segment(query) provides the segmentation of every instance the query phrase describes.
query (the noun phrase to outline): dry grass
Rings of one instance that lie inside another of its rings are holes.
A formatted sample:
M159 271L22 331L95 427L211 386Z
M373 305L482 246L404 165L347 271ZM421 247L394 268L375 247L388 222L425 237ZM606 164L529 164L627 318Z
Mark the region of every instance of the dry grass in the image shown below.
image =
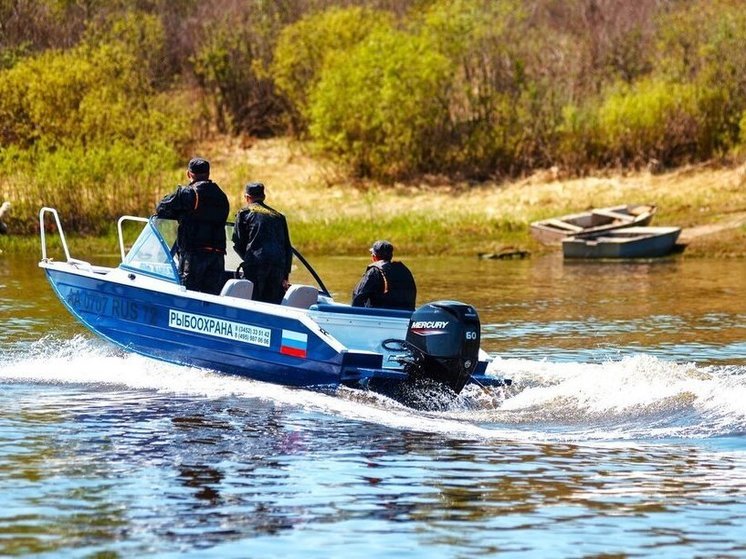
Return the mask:
M685 228L684 236L690 243L687 255L716 253L731 256L746 256L746 165L734 167L711 165L693 166L662 174L641 173L571 179L562 179L556 171L539 172L528 178L510 183L472 186L445 182L423 185L383 185L350 182L339 168L311 156L304 145L273 138L242 147L237 141L221 142L203 146L203 153L212 158L215 178L230 193L234 210L239 208L241 187L247 180L261 180L267 185L268 201L287 215L295 243L310 252L356 253L362 251L375 236L389 238L410 253L449 253L468 254L498 251L508 245L539 252L547 249L535 243L528 233L529 223L534 220L593 207L625 203L653 203L659 206L656 225L677 225Z
M732 166L700 165L658 175L647 173L567 179L555 171L539 172L525 179L503 184L466 185L431 180L421 185L383 185L350 181L342 170L309 154L306 146L283 139L257 141L243 146L239 140L220 139L200 146L197 152L211 160L214 178L229 195L233 213L241 207L243 185L249 181L263 181L267 187L268 203L286 214L294 244L307 254L362 254L375 238L387 238L397 245L399 254L472 254L501 252L507 247L538 253L553 249L537 244L529 235L529 223L535 220L594 207L625 203L654 203L660 207L654 224L684 226L682 237L690 241L684 257L715 255L730 257L746 257L746 165ZM25 241L0 236L0 250L24 250ZM155 199L171 191L184 173L179 173L173 183L154 190ZM100 243L116 245L111 238ZM86 239L89 244L96 245L96 239ZM35 247L38 239L28 239Z

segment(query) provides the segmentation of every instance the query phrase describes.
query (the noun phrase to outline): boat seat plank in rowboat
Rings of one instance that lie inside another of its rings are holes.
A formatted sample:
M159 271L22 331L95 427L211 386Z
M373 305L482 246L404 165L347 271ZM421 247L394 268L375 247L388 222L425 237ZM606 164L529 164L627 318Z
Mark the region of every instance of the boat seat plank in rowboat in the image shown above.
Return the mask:
M596 209L591 211L593 214L623 221L633 221L636 216L631 214L627 214L603 209Z
M654 205L631 205L627 204L593 209L578 213L532 222L530 225L532 234L538 241L548 245L561 243L563 239L570 235L582 235L635 226L645 226L650 222L657 209Z
M583 230L583 228L558 219L549 219L544 221L545 224L551 226L569 231L575 232L579 232Z

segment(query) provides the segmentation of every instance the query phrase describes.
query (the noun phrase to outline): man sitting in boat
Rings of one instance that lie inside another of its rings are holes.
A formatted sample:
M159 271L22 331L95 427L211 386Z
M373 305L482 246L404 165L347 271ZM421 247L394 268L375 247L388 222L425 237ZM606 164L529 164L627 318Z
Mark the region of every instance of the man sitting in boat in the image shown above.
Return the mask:
M280 304L288 287L288 280L292 263L292 250L287 223L283 214L265 204L265 188L262 183L254 182L246 185L244 195L248 206L239 211L236 216L233 237L233 247L243 260L243 273L245 278L253 282L253 300Z
M384 240L379 240L374 243L370 250L372 262L367 268L363 276L353 291L352 306L414 310L416 298L416 285L412 273L402 262L392 261L394 249L392 244Z
M224 282L225 254L226 250L225 225L229 212L229 202L226 195L218 185L209 179L210 165L208 161L202 158L194 158L188 163L187 173L190 183L186 186L179 186L175 192L164 197L157 206L156 215L161 218L178 220L177 242L181 283L188 289L215 294L219 294Z

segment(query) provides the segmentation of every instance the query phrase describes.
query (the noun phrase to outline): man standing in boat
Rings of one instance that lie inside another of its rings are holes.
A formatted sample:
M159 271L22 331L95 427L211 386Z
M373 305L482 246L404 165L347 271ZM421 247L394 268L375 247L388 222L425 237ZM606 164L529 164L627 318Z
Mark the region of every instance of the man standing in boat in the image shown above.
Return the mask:
M246 185L244 191L247 206L236 214L234 233L232 238L234 248L243 260L243 276L254 283L253 300L279 304L282 300L287 287L292 261L292 250L287 223L283 214L265 204L265 188L262 183L254 182Z
M374 243L370 250L372 262L367 268L365 273L353 291L352 306L361 307L370 307L414 310L416 299L416 285L412 273L402 262L392 261L394 249L392 244L384 240L379 240Z
M228 198L218 185L210 180L210 164L206 159L196 157L190 160L187 170L187 176L191 182L186 186L179 186L176 191L164 197L157 205L156 214L160 218L177 219L179 223L177 237L177 243L179 259L179 272L182 284L188 289L215 294L219 293L224 282L225 259L226 249L225 224L230 210Z

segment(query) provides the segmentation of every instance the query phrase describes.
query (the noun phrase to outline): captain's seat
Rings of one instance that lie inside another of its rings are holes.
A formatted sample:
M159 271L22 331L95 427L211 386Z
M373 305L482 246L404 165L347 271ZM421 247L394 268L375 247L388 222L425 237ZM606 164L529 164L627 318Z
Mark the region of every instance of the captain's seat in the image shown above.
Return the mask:
M221 291L220 295L233 297L251 300L252 299L254 284L250 280L244 279L229 279L224 285Z
M281 305L307 309L312 305L317 303L319 293L317 288L309 285L298 285L294 284L289 287L284 296Z

